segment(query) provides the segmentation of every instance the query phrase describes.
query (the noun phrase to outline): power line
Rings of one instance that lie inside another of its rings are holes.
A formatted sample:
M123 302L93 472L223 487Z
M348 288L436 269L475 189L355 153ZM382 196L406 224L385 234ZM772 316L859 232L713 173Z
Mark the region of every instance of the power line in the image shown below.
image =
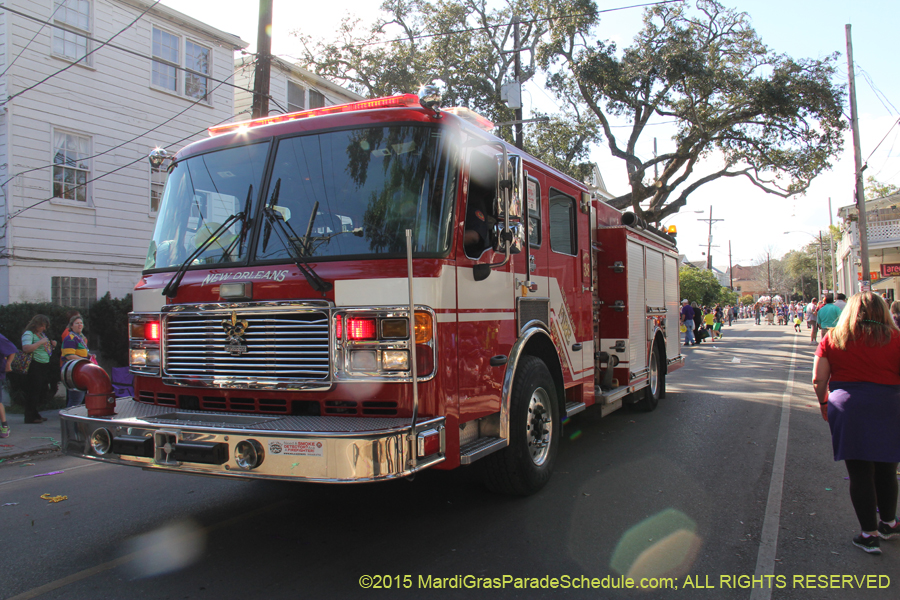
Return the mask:
M893 114L899 112L894 106L883 92L875 86L874 82L870 74L860 67L857 62L857 67L860 73L863 77L876 96L885 108L889 114ZM891 105L889 109L887 105ZM893 113L891 110L892 107Z
M29 41L0 74L1 77L6 74L13 65L42 31L45 25L42 25L35 33L33 37ZM55 15L65 4L65 2L60 2L56 7L50 17L50 21L45 24L50 24Z
M430 34L425 34L389 40L370 42L345 47L359 48L374 45L409 41L419 39L433 38L495 29L512 26L514 23L503 23L447 32ZM652 2L627 6L598 10L591 13L585 13L566 15L559 15L548 17L519 21L520 25L537 23L547 21L562 19L569 19L624 10L675 3L685 2L687 0L662 0L657 2Z
M83 160L90 160L99 157L137 140L170 123L189 110L204 100L201 98L193 102L184 109L170 117L166 120L132 138L122 142L103 151L93 155L85 157ZM51 163L49 164L32 168L16 173L7 178L0 186L0 188L4 188L8 183L17 177L29 173L57 166L61 163ZM235 76L240 69L249 65L242 65L240 68L234 71L230 78ZM210 94L223 85L224 81L210 91Z
M2 102L0 102L1 107L15 98L40 85L74 66L105 46L114 39L129 29L148 12L158 4L162 0L156 0L148 7L126 26L100 45L86 53L84 56L51 74L31 86L27 87L12 95Z
M104 173L71 188L73 190L84 187L88 184L106 177L146 159L146 156L141 156L136 159L118 167L108 172ZM249 112L249 110L244 110L219 122L204 128L180 139L169 143L168 145L175 145L198 135L210 128L226 122L242 114ZM33 204L18 210L7 219L3 226L5 228L7 223L12 219L17 217L26 211L57 198L55 195L39 201Z
M3 9L46 26L48 25L77 35L91 41L100 43L113 49L141 58L155 62L159 62L153 57L128 48L110 43L115 36L104 41L79 32L71 28L64 24L57 24L50 21L45 21L27 13L3 6ZM216 79L208 74L178 65L171 65L167 63L167 66L171 67L177 70L201 77L215 83L225 84L233 88L248 92L253 93L251 89L223 80ZM280 103L271 96L267 97L286 113ZM28 88L9 98L5 101L0 106L22 93L32 88ZM85 56L71 64L66 69L86 58L88 55ZM48 79L65 70L64 68L56 73L52 74ZM46 81L46 79L31 86L35 87ZM91 51L93 52L100 49L99 47Z

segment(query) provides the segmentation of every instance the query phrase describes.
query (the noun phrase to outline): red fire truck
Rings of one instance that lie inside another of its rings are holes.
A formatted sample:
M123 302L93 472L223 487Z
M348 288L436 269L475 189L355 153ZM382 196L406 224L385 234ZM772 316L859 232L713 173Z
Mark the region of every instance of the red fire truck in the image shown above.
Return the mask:
M86 405L62 411L63 449L72 456L147 469L209 475L339 483L375 481L407 476L427 468L450 469L479 462L489 488L513 494L532 494L549 480L559 445L563 419L596 404L604 415L630 403L651 411L665 394L666 375L684 364L679 344L677 252L672 237L608 206L587 187L490 134L493 124L467 109L442 108L434 90L274 116L210 129L210 136L171 155L155 150L150 161L168 168L168 179L142 277L134 289L134 311L129 318L134 397L115 400L96 367L80 362L67 365L66 382L88 391Z

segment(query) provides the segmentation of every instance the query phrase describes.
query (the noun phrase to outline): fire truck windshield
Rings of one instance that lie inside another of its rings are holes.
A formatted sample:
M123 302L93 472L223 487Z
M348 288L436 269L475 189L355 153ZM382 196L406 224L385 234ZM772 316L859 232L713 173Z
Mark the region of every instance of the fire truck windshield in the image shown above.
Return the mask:
M154 233L145 264L144 269L177 268L209 239L229 217L243 211L248 215L254 215L256 192L262 183L269 142L265 142L207 153L182 160L172 170L168 177ZM242 262L247 256L249 236L242 230L250 220L246 218L237 220L228 227L193 260L192 264L224 264Z
M262 220L255 258L261 261L290 258L289 252L298 252L305 258L321 259L402 255L406 248L405 229L413 230L413 251L418 255L440 255L449 250L452 212L456 182L456 145L447 143L445 130L428 126L402 125L314 133L281 139L276 150L266 203L279 213L293 235L292 248L277 242L272 220Z

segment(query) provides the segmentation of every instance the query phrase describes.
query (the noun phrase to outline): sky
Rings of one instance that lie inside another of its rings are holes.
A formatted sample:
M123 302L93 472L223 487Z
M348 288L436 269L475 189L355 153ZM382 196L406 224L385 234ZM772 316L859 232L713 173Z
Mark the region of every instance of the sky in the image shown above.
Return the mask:
M775 51L798 58L822 58L839 52L837 80L845 85L848 80L845 25L851 24L860 128L861 153L866 176L873 175L880 181L900 186L900 126L894 126L900 118L900 78L896 67L895 30L900 18L900 1L896 0L764 0L723 0L724 5L746 12L762 41ZM679 251L695 261L706 262L710 208L715 222L712 227L713 264L724 271L728 266L731 245L731 264L749 265L764 260L767 252L774 258L814 241L815 235L829 226L829 215L837 223L837 208L853 204L854 182L853 144L848 130L843 154L833 164L832 168L815 179L805 194L787 199L765 193L742 179L722 179L703 186L690 196L686 207L663 222L677 226ZM274 54L287 58L301 55L301 44L290 32L298 30L328 42L344 16L351 15L367 23L378 17L378 0L331 0L322 3L274 0L272 42ZM250 42L249 51L255 50L258 4L253 0L163 0L163 4ZM597 32L598 37L615 41L620 48L628 45L641 27L642 9L632 8L604 14ZM621 194L628 190L623 162L612 157L604 144L593 151L591 159L598 163L610 193ZM554 110L552 98L534 82L527 83L523 90L524 118L533 110ZM657 133L658 153L671 150L671 130L659 124ZM596 0L599 9L625 7L637 2ZM653 136L647 136L637 151L640 156L652 157Z

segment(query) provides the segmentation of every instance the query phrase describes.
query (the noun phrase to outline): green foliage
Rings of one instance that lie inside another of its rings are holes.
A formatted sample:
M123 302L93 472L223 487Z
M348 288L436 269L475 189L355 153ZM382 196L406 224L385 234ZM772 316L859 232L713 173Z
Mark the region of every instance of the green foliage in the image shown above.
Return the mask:
M720 178L743 177L768 193L786 197L803 192L841 151L846 123L842 116L843 86L836 81L837 54L817 59L795 59L767 48L753 28L749 16L710 0L653 6L645 10L643 28L624 50L601 38L600 15L595 0L437 0L385 0L380 7L384 16L367 28L358 20L346 19L331 42L297 34L305 46L303 65L364 95L377 96L414 91L423 83L439 80L444 83L444 105L466 106L499 123L514 119L514 112L501 99L501 87L514 78L514 15L520 15L521 81L538 76L563 108L548 123L526 126L526 150L573 177L583 176L592 145L605 141L613 156L622 159L631 190L610 202L618 208L630 207L653 223L679 210L698 187ZM659 121L676 121L668 150L648 159L646 149ZM630 123L621 135L615 133L622 118ZM503 127L499 134L511 140L511 129Z
M679 269L680 289L680 296L683 300L685 298L692 302L696 302L701 305L713 305L720 301L722 287L712 272L708 270L703 270L685 266Z
M112 299L108 291L105 296L93 304L89 310L87 318L99 343L91 341L90 346L93 351L98 347L103 357L111 361L113 365L119 367L128 365L128 313L132 311L132 295L128 294L124 299Z
M631 45L620 51L613 43L589 40L597 19L588 19L579 27L568 26L566 33L556 31L552 42L539 50L541 66L564 75L549 78L551 85L574 78L582 102L600 121L611 154L623 160L632 191L611 201L618 208L629 207L654 222L684 207L688 195L706 183L724 177L744 177L767 192L785 197L805 191L814 177L830 167L830 161L841 151L846 124L842 116L843 87L835 81L837 54L821 59L796 60L768 49L754 31L748 15L726 8L713 0L698 0L694 11L687 3L656 5L645 11L644 26ZM677 121L672 150L644 160L638 148L640 137L656 135L647 123L659 119ZM700 178L691 177L696 167L715 153L725 166ZM611 117L626 118L631 125L620 138L614 131ZM654 165L659 165L659 179L653 176Z
M740 303L744 305L750 305L754 303L754 299L752 295L748 294L745 295L740 297Z
M591 1L583 0L559 0L549 3L538 0L506 0L490 3L486 0L448 0L437 2L422 0L386 0L381 4L382 17L368 27L357 19L346 18L337 32L335 41L326 41L296 32L304 46L303 65L320 75L338 82L363 95L374 97L417 91L422 84L438 80L442 82L444 106L465 106L498 123L515 120L515 112L501 100L501 87L514 78L514 28L511 15L520 15L519 37L522 80L530 79L537 71L537 49L554 26L548 19L556 14L581 14L597 10ZM525 125L526 150L569 175L580 178L589 171L587 163L591 145L599 141L599 126L595 116L569 101L571 94L561 93L556 97L565 108L544 123ZM497 129L499 135L512 142L512 127ZM582 19L565 19L566 25L577 24Z
M737 304L738 298L738 293L729 289L725 286L721 286L719 296L717 302L723 306L728 305L733 305Z
M869 200L883 198L900 192L900 187L890 184L880 182L873 177L875 176L869 176L866 180L865 193L866 199Z

